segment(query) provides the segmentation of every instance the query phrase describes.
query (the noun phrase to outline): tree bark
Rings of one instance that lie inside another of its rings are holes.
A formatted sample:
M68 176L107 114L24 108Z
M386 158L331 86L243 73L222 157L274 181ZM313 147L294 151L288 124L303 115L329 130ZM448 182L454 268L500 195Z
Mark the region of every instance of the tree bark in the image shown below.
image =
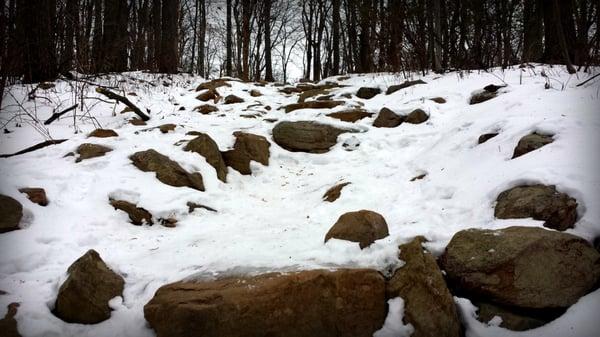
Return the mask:
M332 0L332 36L333 58L331 71L331 75L338 75L340 72L340 0Z
M162 22L161 37L161 46L159 64L159 72L164 73L177 73L178 59L178 49L177 45L178 39L178 18L179 0L169 0L167 1L163 1L162 6L162 17L161 24Z
M265 0L264 7L264 25L265 45L264 49L265 53L265 80L270 82L274 82L272 64L272 60L271 29L271 5L272 0Z
M225 70L226 76L232 77L232 51L233 47L232 36L232 24L231 17L232 7L231 0L227 0L226 3L226 63L225 65L226 71Z

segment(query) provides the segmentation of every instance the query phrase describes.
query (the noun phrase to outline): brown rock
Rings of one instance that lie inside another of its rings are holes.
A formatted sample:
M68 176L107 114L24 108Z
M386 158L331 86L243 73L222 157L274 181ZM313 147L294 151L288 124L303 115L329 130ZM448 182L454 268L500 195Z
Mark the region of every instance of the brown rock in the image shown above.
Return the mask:
M387 284L386 291L388 298L402 297L405 303L404 320L415 328L410 337L461 337L461 326L452 295L448 289L434 257L429 253L425 251L421 244L425 241L423 237L417 237L410 242L400 246L400 259L406 263L401 268L397 269Z
M502 321L500 327L515 331L523 331L533 329L546 324L553 319L544 316L532 315L531 310L516 310L512 308L505 307L490 303L484 302L474 302L478 308L478 320L482 322L487 323L496 316L502 317Z
M81 257L70 266L67 271L69 275L67 279L61 286L59 290L55 305L54 314L63 320L70 323L93 324L98 323L111 317L111 310L108 304L109 300L117 296L121 296L124 288L124 281L122 277L108 268L97 252L93 250L89 250L86 254Z
M382 326L386 315L384 278L376 271L364 269L344 269L335 271L323 270L314 270L281 274L273 273L250 277L229 277L212 281L180 282L161 287L150 302L143 308L146 319L159 337L189 337L193 336L214 337L304 337L308 336L331 337L369 337Z
M219 100L220 96L216 91L216 90L209 89L205 91L196 96L196 99L206 102L210 100L212 100L216 103Z
M30 201L37 204L41 206L47 206L48 202L46 194L44 189L42 188L20 188L18 192L25 193Z
M389 235L387 223L383 217L376 212L364 210L346 213L339 217L337 221L328 232L325 237L325 242L332 238L351 241L358 242L361 249L369 246L377 240L387 237Z
M204 104L199 106L198 106L193 110L199 112L202 114L209 114L213 112L215 112L219 110L216 106L208 104Z
M243 103L244 101L243 99L235 95L231 94L231 95L226 96L224 100L224 104L230 104Z
M231 167L244 175L250 175L252 172L250 168L250 161L255 161L267 166L269 165L270 149L270 143L262 136L236 131L234 135L236 139L233 149L222 153L226 165Z
M525 136L519 140L518 144L514 151L513 159L540 148L544 146L553 142L553 135L548 135L540 134L535 132L531 134L526 136Z
M226 79L216 79L200 84L196 89L196 91L207 90L215 90L220 87L231 87L231 84L228 83Z
M204 191L204 187L202 177L200 173L189 173L182 168L178 163L152 149L147 150L134 153L130 158L134 165L139 169L145 172L155 172L157 179L166 184L177 187L181 187L186 186L200 191Z
M262 96L262 94L259 90L253 89L251 90L250 91L250 95L253 97L258 97Z
M227 167L216 142L208 135L203 133L196 133L196 138L192 140L185 146L184 150L194 152L204 157L209 164L215 168L219 180L226 182L227 172Z
M490 139L497 136L499 134L497 133L488 133L480 136L478 140L478 144L482 144L486 142Z
M404 121L405 117L396 114L391 110L387 108L382 108L379 113L377 117L373 123L373 126L380 128L382 127L387 128L391 128L396 127Z
M176 127L176 125L174 124L164 124L159 126L159 129L161 133L165 134L169 132L174 130Z
M469 229L456 233L448 245L441 261L449 282L457 292L503 305L534 309L567 308L593 288L600 278L600 254L585 240L574 235L532 227L515 227L496 230Z
M3 233L19 229L19 224L23 215L23 209L21 204L16 200L8 196L0 194L0 233Z
M410 179L411 182L413 182L417 180L421 180L423 179L428 175L425 173L418 175Z
M483 90L473 93L470 99L469 104L473 105L474 104L478 104L487 101L496 97L498 93L494 92L491 92Z
M292 111L300 109L330 109L340 105L344 105L344 101L306 101L306 102L291 104L284 106L285 113L293 112Z
M545 221L544 226L550 228L562 231L573 227L577 219L577 201L566 194L558 192L554 186L537 185L518 186L503 192L498 196L495 208L495 217L501 219L524 218L531 218Z
M216 212L218 211L213 208L200 204L192 202L187 202L188 209L188 213L191 213L196 209L200 208L205 209L212 212Z
M112 149L108 147L96 144L84 143L77 148L76 153L79 155L75 162L80 162L87 159L103 156L108 152L112 151Z
M87 136L90 137L106 138L109 137L118 137L118 135L114 130L106 129L96 129Z
M17 303L10 303L6 314L4 318L0 320L0 336L5 337L21 337L21 336L18 330L16 318L15 320L14 316L16 315L19 304Z
M330 125L309 121L303 121L291 122L285 121L277 124L273 129L273 138L276 143L283 148L289 151L296 152L323 153L328 152L331 147L337 143L337 137L344 132L353 132L349 130L340 129Z
M409 113L404 120L404 122L414 124L420 124L428 120L429 116L421 109L416 109Z
M365 99L370 99L377 95L381 93L381 89L377 88L369 87L362 87L357 91L356 95L358 98Z
M386 95L389 95L399 90L403 89L419 84L425 84L427 83L423 81L419 79L420 80L410 81L406 81L398 85L393 85L387 88Z
M361 109L349 109L351 110L346 110L328 114L326 115L329 117L341 120L346 122L350 122L353 123L364 118L373 116L373 113L370 113L365 111Z
M129 122L131 125L138 126L143 126L147 125L145 121L142 120L137 118L132 118L134 119L130 119Z
M430 98L430 100L434 102L439 104L443 104L447 102L443 97L433 97L435 98Z
M109 201L112 206L116 209L123 211L128 214L130 220L132 224L140 226L144 224L153 225L152 214L144 208L139 208L134 204L124 200L118 200L110 199Z
M320 95L324 95L328 93L330 89L326 89L318 88L317 89L313 89L305 91L300 94L298 99L298 103L301 103L306 101L306 99L316 96Z
M346 186L350 184L349 182L344 182L346 183L341 183L337 184L326 191L326 192L322 197L324 201L333 202L339 198L341 194L342 189Z
M302 91L303 90L295 87L286 87L281 89L278 91L289 95L295 93L301 93Z

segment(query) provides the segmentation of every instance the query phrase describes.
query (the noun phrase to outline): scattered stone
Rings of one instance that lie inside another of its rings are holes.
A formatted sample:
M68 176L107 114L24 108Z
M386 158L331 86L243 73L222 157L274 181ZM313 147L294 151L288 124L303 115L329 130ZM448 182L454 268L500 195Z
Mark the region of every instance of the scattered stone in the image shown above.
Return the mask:
M211 166L215 168L218 179L226 183L227 171L227 167L216 142L208 135L204 133L197 132L195 134L197 137L189 142L185 147L184 150L194 152L204 157Z
M503 305L534 309L565 308L573 304L582 296L588 293L600 279L600 254L585 240L574 235L532 227L515 227L496 230L468 229L456 233L447 246L441 261L449 282L457 292Z
M216 79L200 84L196 89L196 91L207 90L211 90L215 91L217 88L222 87L231 87L231 84L229 84L227 79Z
M258 97L262 96L262 94L259 90L253 89L251 91L250 89L250 93L249 91L251 97Z
M423 173L423 174L418 175L414 177L411 179L410 180L411 182L415 182L413 181L424 179L427 175L427 173Z
M216 90L209 89L205 91L196 96L196 99L206 102L210 100L212 100L216 103L219 100L220 96L216 91Z
M420 124L428 120L429 116L421 109L416 109L409 113L403 121L409 123L414 124Z
M76 162L80 162L87 159L104 156L104 155L109 152L113 150L108 147L96 144L84 143L79 146L76 150L76 152L79 156L77 157Z
M263 119L265 122L272 123L276 122L279 120L276 118L265 118Z
M401 84L397 85L393 85L387 88L386 95L389 95L399 90L403 89L419 84L425 84L427 83L423 81L419 79L420 80L410 81L406 81Z
M535 315L531 315L531 310L522 310L518 312L514 310L494 304L485 302L477 302L475 303L478 308L478 320L482 322L487 323L496 316L502 317L502 321L499 326L514 331L523 331L533 329L547 324L553 318L541 317L536 317Z
M316 97L316 100L321 101L327 101L332 100L333 96L333 94L329 94L331 95L324 95Z
M386 237L389 235L387 223L381 215L375 212L367 210L346 213L339 217L337 221L325 236L325 242L332 238L351 241L358 242L361 249L369 246L375 241Z
M126 114L124 113L134 112L134 111L131 107L127 106L122 110L121 110L120 114Z
M130 156L130 159L137 168L145 172L155 172L157 179L166 184L171 186L180 187L186 186L200 191L204 191L203 179L200 173L189 173L182 168L178 163L159 153L153 149L149 149L149 150L137 152Z
M350 184L350 182L343 182L345 183L341 183L337 184L326 191L322 198L324 199L322 200L329 202L333 202L339 198L341 194L342 189L346 186Z
M340 105L344 105L344 101L306 101L306 102L290 104L283 107L286 113L293 112L291 111L302 109L330 109Z
M132 118L134 119L130 119L129 122L131 125L138 126L143 126L147 125L145 121L142 120L137 118Z
M353 123L364 118L373 116L373 113L371 113L361 109L350 109L346 110L327 114L327 116L333 118L338 119L342 121L349 122Z
M173 130L177 127L176 126L175 124L164 124L159 126L159 129L161 133L165 134L171 131L175 131Z
M213 112L217 112L219 110L216 106L208 104L205 104L198 106L193 110L199 112L202 114L209 114Z
M337 137L344 132L350 132L350 130L340 129L330 125L309 121L299 121L295 122L285 121L277 124L273 129L273 138L276 143L283 148L289 151L296 152L323 153L329 151L329 149L337 143Z
M161 218L159 219L159 223L163 226L169 228L175 228L178 221L177 219L173 217L168 217L170 218Z
M143 208L138 207L134 204L124 200L109 199L109 203L116 209L123 211L128 214L130 220L132 224L139 226L144 224L153 225L152 216L150 212Z
M279 90L279 92L280 92L290 95L294 93L301 93L303 90L299 88L293 87L286 87L284 88Z
M500 88L503 88L507 86L506 84L504 85L495 85L491 84L484 87L484 89L485 91L493 93L497 92Z
M216 212L218 211L213 208L200 204L192 202L187 202L188 209L188 213L191 213L196 209L200 208L205 209L212 212Z
M497 136L500 133L493 132L495 133L489 133L481 135L478 140L478 144L482 144L486 142L490 139Z
M244 175L248 175L252 174L250 166L250 161L255 161L267 166L269 165L270 148L270 144L265 137L243 132L237 131L233 133L236 138L233 149L222 153L226 165L231 167Z
M313 89L305 91L300 94L298 99L298 103L301 103L306 101L306 99L316 96L320 95L324 95L329 93L329 89L317 88L318 89Z
M561 231L572 228L577 220L577 201L568 195L557 191L555 185L547 186L538 184L529 186L518 186L505 191L499 194L495 208L495 217L501 219L528 218L545 221L544 226Z
M118 135L114 130L106 129L96 129L87 136L90 137L106 138L109 137L118 137Z
M192 334L207 337L283 336L296 337L310 336L329 337L369 337L382 326L386 315L385 292L385 281L377 271L365 269L342 269L334 271L324 270L315 270L285 273L271 273L252 277L232 276L215 280L180 282L162 286L144 309L144 316L159 337L183 337Z
M99 255L95 250L90 250L77 260L69 267L67 271L69 275L67 279L61 286L59 290L55 305L54 314L63 320L70 323L95 324L110 318L111 314L111 310L108 303L113 297L121 296L124 288L124 281L122 277L109 269Z
M481 90L473 93L470 99L469 104L474 105L474 104L478 104L489 100L494 98L498 95L497 94L496 92L491 92L483 90Z
M235 95L231 94L231 95L226 96L224 100L224 104L232 104L243 103L244 101L243 99Z
M18 192L25 193L30 201L37 204L41 206L47 206L48 204L48 200L44 189L42 188L20 188Z
M392 128L398 126L404 121L405 117L396 114L391 110L387 108L382 108L379 113L373 124L374 127L383 128Z
M356 95L358 98L365 99L370 99L377 95L381 93L381 89L373 87L362 87L357 91Z
M434 102L439 104L443 104L447 102L443 97L433 97L435 98L430 98L430 100Z
M360 141L357 137L353 136L352 136L348 138L342 143L342 147L347 151L353 151L359 148L360 146Z
M410 336L415 337L437 336L444 337L461 337L461 326L452 295L447 287L443 276L434 257L422 247L422 243L426 240L422 237L417 237L410 242L400 246L400 259L406 263L394 272L386 287L387 298L401 297L404 301L405 305L403 321L412 324L414 331Z
M351 78L351 76L341 76L336 79L339 81L343 81L347 80Z
M0 320L0 336L5 337L21 337L20 333L19 333L16 319L14 318L17 312L17 308L19 307L19 303L10 303L7 307L7 312L4 318Z
M517 146L514 151L512 159L516 158L530 152L538 149L544 146L553 142L553 135L546 135L535 132L531 134L523 137L519 141Z

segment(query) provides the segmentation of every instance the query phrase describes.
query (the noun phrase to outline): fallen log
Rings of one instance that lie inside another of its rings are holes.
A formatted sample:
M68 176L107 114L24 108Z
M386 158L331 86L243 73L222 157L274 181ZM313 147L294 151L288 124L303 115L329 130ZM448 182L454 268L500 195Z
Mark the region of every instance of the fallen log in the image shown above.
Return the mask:
M61 116L68 112L73 110L77 108L78 106L78 104L76 104L62 111L57 113L53 113L53 114L49 119L44 122L44 125L48 125L50 124Z
M133 110L133 112L137 114L143 121L147 121L151 118L145 114L135 105L125 97L117 94L105 88L100 87L96 87L96 92L97 92L109 98L109 99L113 99L118 101L124 104Z
M53 145L59 144L67 140L68 139L59 139L57 140L50 140L42 142L32 146L20 151L10 154L0 154L0 158L6 158L34 151L48 146Z

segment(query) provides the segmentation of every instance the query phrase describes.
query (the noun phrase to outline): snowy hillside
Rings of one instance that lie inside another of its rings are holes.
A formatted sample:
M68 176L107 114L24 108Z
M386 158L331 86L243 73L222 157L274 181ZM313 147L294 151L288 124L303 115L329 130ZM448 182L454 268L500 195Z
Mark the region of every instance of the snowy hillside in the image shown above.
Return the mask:
M136 126L127 122L136 115L95 92L94 86L57 81L54 88L36 90L37 100L26 100L32 86L13 86L0 114L4 122L16 114L0 136L0 154L10 154L46 140L33 120L45 121L53 114L79 102L76 117L69 113L46 127L50 137L67 141L24 154L0 159L0 194L10 196L24 206L20 229L0 234L0 294L0 317L4 316L8 303L20 302L16 318L22 336L155 336L144 317L144 307L162 285L195 276L290 271L336 267L373 268L387 275L402 265L397 248L420 234L428 240L423 246L439 257L455 233L468 228L497 229L517 225L543 228L543 221L530 219L496 219L493 210L499 193L522 184L552 185L577 200L577 223L568 232L591 242L600 235L600 183L598 153L600 126L600 80L577 87L589 74L569 75L560 68L539 65L533 68L421 76L412 73L409 79L427 82L385 95L386 88L408 79L398 74L370 74L328 78L319 83L339 83L327 93L345 103L331 109L300 109L287 113L279 107L298 102L299 94L282 94L283 87L231 81L215 90L224 98L233 93L245 102L227 105L221 98L217 111L205 115L193 109L201 105L196 88L205 79L180 75L159 78L151 74L133 73L89 81L114 88L151 116L146 125ZM67 268L90 248L97 251L110 268L125 279L123 297L111 300L111 319L93 325L69 324L52 314L59 288L67 277ZM536 329L516 333L475 319L475 307L466 299L455 297L467 336L590 336L600 334L600 290L596 290L583 297L555 321ZM190 130L208 134L223 152L233 148L236 130L265 137L270 144L268 166L252 161L250 176L228 167L226 183L218 179L216 170L201 155L183 149L195 137ZM335 145L326 153L290 152L273 140L272 130L281 121L315 121L355 131L340 134ZM383 215L390 234L362 250L356 242L334 239L324 243L325 235L343 213L365 209ZM132 164L131 155L151 148L177 162L187 172L200 172L205 191L160 183L154 172L143 172ZM405 123L393 128L376 128L372 124L384 106L403 116L420 107L429 117L425 123ZM151 213L154 225L132 226L127 214L111 206L109 199L126 200ZM553 143L511 160L519 139L534 132L553 135ZM112 149L104 155L76 162L77 156L66 156L84 143L100 144ZM374 114L350 124L325 115L357 107ZM490 84L503 85L496 98L477 104L468 104L472 94ZM50 203L44 207L31 202L19 189L27 187L43 187ZM335 202L324 202L323 195L332 186L349 181ZM367 100L355 96L360 87L378 87L383 92ZM97 138L87 136L97 128L115 130L117 137ZM497 132L498 135L478 145L480 135ZM166 134L156 127L171 123L177 126ZM198 208L189 213L189 201L217 211ZM176 219L172 227L160 225L161 219ZM22 107L35 111L36 116L22 116ZM430 100L437 97L445 98L445 104ZM262 95L251 95L250 90L258 90Z

